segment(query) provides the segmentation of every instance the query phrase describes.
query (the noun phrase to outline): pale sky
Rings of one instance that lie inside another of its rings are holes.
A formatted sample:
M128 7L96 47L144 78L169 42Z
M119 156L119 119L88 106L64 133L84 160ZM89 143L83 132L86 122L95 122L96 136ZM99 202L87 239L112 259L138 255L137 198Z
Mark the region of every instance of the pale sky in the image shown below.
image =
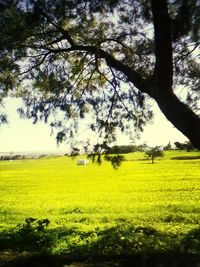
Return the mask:
M24 119L20 119L16 111L19 103L20 105L20 100L12 99L8 98L5 102L5 106L8 114L9 124L0 126L0 152L17 152L36 151L40 150L41 151L52 150L57 152L67 150L67 146L63 144L58 147L56 143L55 136L50 136L51 130L48 125L41 122L33 125L31 120ZM140 140L135 143L140 144L146 142L149 146L162 145L166 145L170 141L172 145L176 141L183 142L187 140L179 131L175 129L171 123L167 121L162 113L155 107L156 114L152 125L147 125L145 128L144 133L142 133ZM119 139L119 144L129 144L129 139L125 136L121 136Z

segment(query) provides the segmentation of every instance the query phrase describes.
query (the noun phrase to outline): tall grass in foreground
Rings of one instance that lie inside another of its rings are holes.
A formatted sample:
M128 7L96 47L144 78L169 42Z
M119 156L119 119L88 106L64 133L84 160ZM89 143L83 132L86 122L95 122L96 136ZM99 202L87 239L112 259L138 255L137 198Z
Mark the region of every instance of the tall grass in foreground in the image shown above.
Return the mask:
M114 170L109 163L105 162L100 166L91 163L87 166L76 166L76 160L66 157L62 157L22 161L0 162L0 229L3 234L0 237L0 246L10 234L15 242L12 242L15 247L20 247L26 238L33 241L32 247L43 238L47 238L43 245L49 247L53 253L67 253L75 255L99 254L104 255L130 253L136 253L150 251L183 250L190 252L197 253L200 247L200 232L199 228L200 216L200 160L171 160L171 157L200 155L196 152L187 152L174 151L166 152L164 158L156 160L156 165L144 160L144 153L134 153L126 155L126 160L119 169ZM51 222L47 230L44 226L41 232L37 227L37 222L47 218ZM28 226L24 221L30 217L38 219ZM10 246L8 241L7 248Z

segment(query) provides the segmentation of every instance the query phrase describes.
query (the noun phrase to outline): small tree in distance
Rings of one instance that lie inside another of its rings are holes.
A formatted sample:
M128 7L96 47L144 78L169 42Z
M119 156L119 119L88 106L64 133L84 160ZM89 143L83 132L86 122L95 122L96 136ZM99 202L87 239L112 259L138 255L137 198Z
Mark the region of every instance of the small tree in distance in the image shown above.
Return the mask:
M162 147L156 146L152 148L151 149L145 152L145 156L149 159L151 159L152 163L153 165L154 163L154 159L157 157L163 157L164 155L164 153L162 149L160 148Z
M170 141L163 149L166 150L172 150L172 146Z
M70 156L73 158L80 155L80 149L75 147L73 147L71 152Z

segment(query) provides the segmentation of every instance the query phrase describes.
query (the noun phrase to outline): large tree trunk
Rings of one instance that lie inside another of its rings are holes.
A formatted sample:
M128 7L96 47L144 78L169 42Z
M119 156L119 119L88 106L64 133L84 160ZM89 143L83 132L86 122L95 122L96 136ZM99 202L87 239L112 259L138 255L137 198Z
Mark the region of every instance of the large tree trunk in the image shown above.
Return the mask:
M200 150L200 117L193 112L189 107L179 100L177 96L172 92L169 92L169 93L155 97L155 99L159 107L168 120L180 131L187 137L196 148Z
M173 92L172 88L173 82L173 54L172 45L171 28L171 24L170 17L168 11L168 0L151 0L153 19L155 39L155 51L156 61L151 90L149 93L156 101L161 110L168 120L180 131L187 137L196 148L200 149L200 117L193 112L188 106L181 102L178 98Z
M112 55L102 49L100 49L95 46L75 46L73 50L85 50L105 59L109 67L113 68L125 74L130 82L140 91L147 94L155 100L163 113L170 122L181 132L187 137L196 148L200 150L200 117L193 112L188 106L179 100L177 96L173 92L173 50L171 32L171 22L168 10L168 0L151 0L152 14L153 15L155 54L155 61L154 72L152 76L145 80L140 74L131 67L122 61L118 60Z

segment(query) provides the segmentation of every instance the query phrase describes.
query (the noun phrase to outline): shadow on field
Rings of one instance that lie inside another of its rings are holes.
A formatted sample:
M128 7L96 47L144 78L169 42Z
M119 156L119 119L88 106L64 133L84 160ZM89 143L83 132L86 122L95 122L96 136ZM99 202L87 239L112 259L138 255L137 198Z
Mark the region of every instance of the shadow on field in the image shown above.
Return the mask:
M155 255L147 255L127 256L122 256L119 258L112 259L105 261L101 261L101 259L95 261L91 263L75 261L76 262L71 262L64 257L58 256L41 256L21 257L17 259L10 261L4 262L0 262L0 267L127 267L171 267L200 267L200 256L189 255L171 254L167 255L163 254L157 254Z
M198 226L182 235L175 233L162 232L150 226L136 226L126 223L116 225L106 229L101 229L97 228L85 232L76 227L74 228L47 229L50 222L48 219L41 219L27 218L24 223L9 231L0 232L0 267L95 267L123 267L127 266L140 267L200 267L200 227ZM52 255L56 251L57 255Z

